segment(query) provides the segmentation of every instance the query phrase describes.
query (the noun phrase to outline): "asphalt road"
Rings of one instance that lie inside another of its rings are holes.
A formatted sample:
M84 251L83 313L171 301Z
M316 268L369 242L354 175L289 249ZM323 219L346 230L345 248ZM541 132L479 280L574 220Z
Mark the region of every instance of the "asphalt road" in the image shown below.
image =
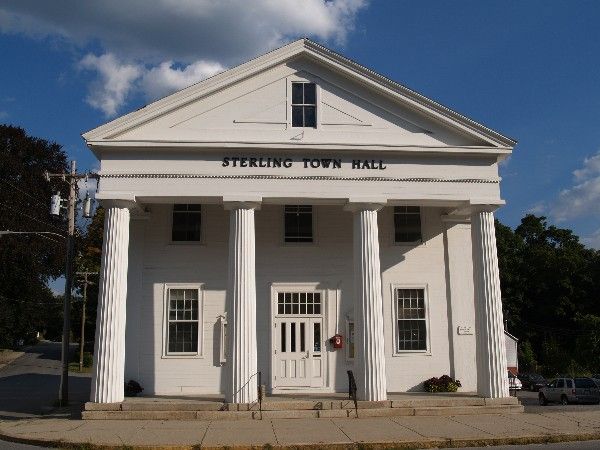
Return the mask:
M517 394L518 398L524 406L525 412L536 413L555 412L578 411L596 411L600 410L600 405L594 404L583 404L561 405L557 403L551 403L545 406L538 405L538 393L536 392L522 391Z
M8 420L18 418L34 416L47 413L52 410L57 399L60 384L61 362L61 343L43 341L37 345L26 348L24 355L15 360L0 370L0 418ZM70 401L75 409L89 397L90 381L89 374L70 374L69 378L70 388ZM74 352L77 346L72 346Z
M60 381L61 364L60 359L60 343L50 342L41 342L40 344L27 348L25 354L0 370L0 418L6 420L36 416L50 412L57 397ZM600 405L557 405L539 406L537 402L537 393L519 391L518 396L525 407L526 412L544 412L594 410L600 409ZM493 447L499 450L595 450L600 448L600 441L580 442L551 444ZM74 411L79 410L80 406L89 397L90 381L89 374L70 374L70 398ZM0 450L37 450L42 447L0 441ZM473 450L480 448L469 448Z

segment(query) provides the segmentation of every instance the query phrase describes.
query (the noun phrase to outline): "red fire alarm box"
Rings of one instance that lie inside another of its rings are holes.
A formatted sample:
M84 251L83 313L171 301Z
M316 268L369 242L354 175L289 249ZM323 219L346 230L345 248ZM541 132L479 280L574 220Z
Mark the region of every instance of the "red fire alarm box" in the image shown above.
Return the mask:
M330 340L331 343L334 349L335 348L336 349L343 348L343 337L339 334L335 334Z

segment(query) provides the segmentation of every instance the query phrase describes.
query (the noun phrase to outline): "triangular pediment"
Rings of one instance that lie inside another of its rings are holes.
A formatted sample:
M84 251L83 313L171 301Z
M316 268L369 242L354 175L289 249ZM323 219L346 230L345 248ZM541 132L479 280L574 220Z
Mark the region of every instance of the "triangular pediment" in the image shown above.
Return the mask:
M142 109L111 122L85 134L85 138L91 146L115 143L142 145L146 142L170 144L255 145L289 145L386 146L395 147L412 146L435 147L453 146L478 147L512 147L513 141L430 101L427 105L423 97L389 81L375 80L372 72L365 72L357 67L340 67L340 62L349 62L338 55L322 53L323 48L309 41L301 40L158 101ZM317 126L313 128L296 128L291 125L291 85L295 82L312 82L317 86Z

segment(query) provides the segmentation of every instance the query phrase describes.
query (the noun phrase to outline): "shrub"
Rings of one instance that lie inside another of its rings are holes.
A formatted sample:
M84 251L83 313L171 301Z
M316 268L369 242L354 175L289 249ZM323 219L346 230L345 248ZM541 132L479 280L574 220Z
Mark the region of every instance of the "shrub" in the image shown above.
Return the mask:
M83 355L83 367L89 368L90 367L93 365L93 355L89 352L84 352Z
M429 379L424 382L424 387L425 391L430 392L456 392L461 385L460 381L454 379L447 375L444 375L438 378L434 377Z

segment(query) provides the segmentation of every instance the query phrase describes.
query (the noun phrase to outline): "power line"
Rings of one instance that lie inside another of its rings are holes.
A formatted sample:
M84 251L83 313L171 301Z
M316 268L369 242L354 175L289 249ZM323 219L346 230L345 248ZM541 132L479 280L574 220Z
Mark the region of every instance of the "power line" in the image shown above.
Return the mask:
M29 197L36 203L41 206L45 208L46 206L41 202L30 194L15 186L6 180L1 178L0 177L0 181L2 181L14 189Z
M64 233L65 230L55 225L32 216L20 211L11 205L5 202L1 201L0 200L0 204L3 204L8 211L14 212L21 215L40 223L44 225L49 226L55 229Z

